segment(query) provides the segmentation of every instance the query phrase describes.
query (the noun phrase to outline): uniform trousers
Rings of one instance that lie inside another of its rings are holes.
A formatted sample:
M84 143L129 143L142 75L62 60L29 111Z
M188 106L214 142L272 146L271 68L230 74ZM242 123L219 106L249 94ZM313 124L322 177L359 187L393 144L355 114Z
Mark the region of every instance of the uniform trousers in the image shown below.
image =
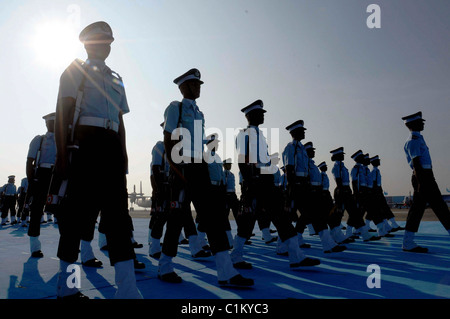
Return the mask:
M358 209L356 201L353 195L350 187L348 185L344 186L335 188L334 195L336 206L342 215L345 209L349 216L347 223L348 225L357 229L365 225L363 218L363 211Z
M321 198L322 193L320 185L319 187L312 186L305 183L294 184L292 189L294 201L294 209L300 211L300 215L295 228L298 233L302 233L306 226L306 225L311 223L316 233L328 228L327 223L327 217L328 213L324 204Z
M289 214L284 211L281 204L283 200L282 192L277 190L273 180L273 175L267 174L261 174L258 179L251 187L249 196L254 200L254 212L242 212L240 218L238 225L238 236L244 238L248 238L251 236L256 220L260 216L266 218L274 224L280 238L283 242L297 235L296 234L295 229L291 222Z
M119 136L115 131L89 126L78 126L76 132L76 139L80 148L73 152L66 195L57 214L60 236L57 256L62 260L71 263L75 262L78 258L80 243L83 234L92 231L92 222L101 210L102 217L105 227L105 233L108 244L109 257L111 265L121 261L135 259L135 255L131 240L132 222L128 209L128 195L126 185L126 168L124 154Z
M178 242L180 233L183 226L183 216L192 203L195 209L198 220L206 234L213 254L230 249L225 224L222 217L224 210L217 192L212 191L208 168L208 164L204 161L201 163L193 163L178 165L176 170L171 167L169 182L171 186L170 205L162 251L166 256L175 257L177 253Z
M431 169L425 169L423 174L420 185L416 175L413 174L412 179L412 184L414 191L412 203L408 213L405 230L412 232L417 232L427 204L428 203L446 230L450 230L450 214L449 209L442 196Z
M388 219L388 220L395 217L392 211L387 202L386 198L383 193L383 191L381 187L374 187L373 190L373 195L380 206L381 212L383 219Z
M375 225L376 225L383 221L382 211L380 203L375 196L372 189L366 188L361 190L357 197L358 209L360 209L363 217L365 212L367 212L366 219L373 221Z
M226 213L228 216L230 209L231 209L234 219L236 220L237 218L239 206L239 201L235 192L227 192L225 196Z
M2 201L1 218L7 218L8 214L9 212L11 217L17 216L16 215L16 204L17 200L15 195L4 195Z
M159 192L153 191L152 194L152 211L150 220L149 225L149 229L151 229L151 237L157 239L161 239L163 234L164 228L167 222L170 213L169 202L169 195L167 194L168 190L163 185L157 186L154 176L152 174L151 178L151 182L153 190L157 189L161 190ZM182 226L184 229L185 237L188 238L193 235L197 235L197 232L190 205L184 205L183 210L178 213L180 213L179 217L182 221ZM161 209L160 211L156 211L159 206Z
M17 218L23 220L27 219L26 218L26 215L24 219L23 214L23 210L25 205L25 201L27 196L27 194L25 191L21 191L19 195L18 194L17 205Z
M342 218L342 214L337 210L330 192L327 188L327 190L322 190L320 197L320 199L323 203L324 209L327 214L327 218L326 218L329 228L332 229L338 226L340 226Z
M28 235L31 237L36 237L40 235L40 230L41 218L43 214L43 210L47 200L47 197L52 176L52 168L44 168L40 167L36 171L35 179L29 182L30 183L28 191L29 195L30 218L30 222L28 230Z

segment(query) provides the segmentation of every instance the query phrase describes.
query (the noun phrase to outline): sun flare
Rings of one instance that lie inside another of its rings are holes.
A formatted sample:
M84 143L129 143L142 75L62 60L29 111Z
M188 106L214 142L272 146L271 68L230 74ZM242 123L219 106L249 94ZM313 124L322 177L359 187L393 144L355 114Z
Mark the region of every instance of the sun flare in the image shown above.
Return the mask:
M80 42L78 40L78 35L75 29L72 25L59 21L56 20L52 21L47 21L36 26L34 35L32 41L32 45L36 55L36 60L40 63L48 67L53 67L58 68L66 65L76 58L77 52L80 46Z

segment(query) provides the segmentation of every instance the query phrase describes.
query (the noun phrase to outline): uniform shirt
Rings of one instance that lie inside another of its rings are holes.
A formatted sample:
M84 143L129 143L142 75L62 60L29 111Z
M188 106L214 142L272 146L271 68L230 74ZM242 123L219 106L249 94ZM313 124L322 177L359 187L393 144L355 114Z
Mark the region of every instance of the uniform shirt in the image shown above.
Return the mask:
M308 176L309 164L309 158L303 145L300 141L294 140L292 142L288 143L284 150L282 154L283 159L283 163L285 167L289 165L295 166L294 167L296 175L304 177Z
M179 126L187 130L188 132L181 131L181 134L191 134L189 139L187 135L183 137L183 155L191 158L202 159L202 156L205 142L204 133L204 126L205 122L203 113L199 110L195 100L186 99L184 98L181 102L182 104L181 113L181 119L179 110L180 102L177 101L171 102L164 112L164 130L169 133L172 134L175 129ZM174 162L176 162L174 158Z
M323 190L329 190L329 187L330 185L328 176L326 172L321 172L321 182Z
M332 171L332 175L333 174L335 181L337 178L341 178L342 180L342 185L347 186L349 186L350 182L349 178L349 174L348 170L345 166L345 164L341 161L335 161Z
M28 179L26 178L22 178L21 182L21 186L18 188L17 193L18 195L22 191L26 193L28 188Z
M309 158L308 164L309 168L309 172L308 173L311 185L316 186L320 186L322 181L322 179L320 171L316 165L313 159Z
M407 161L411 168L414 169L413 164L413 159L419 156L420 165L425 169L432 169L432 163L430 154L427 146L423 137L420 132L411 132L409 138L405 144L404 149L406 156Z
M381 174L379 169L377 168L379 167L373 167L372 171L371 172L371 177L374 184L375 185L379 187L381 187L382 184L381 179Z
M50 132L45 133L47 134L41 136L39 135L34 138L30 143L27 157L39 161L35 164L38 168L40 164L55 164L56 158L56 145L55 140L54 133ZM40 149L39 159L36 158Z
M77 98L79 88L85 75L84 91L83 98L81 103L80 118L84 116L101 118L109 120L119 124L119 113L127 114L129 110L123 83L119 77L101 60L88 59L85 63L86 74L83 70L79 62L75 61L64 71L60 79L59 98L71 97L75 99Z
M248 158L248 163L256 164L256 166L260 168L262 167L271 166L271 163L268 151L268 147L266 139L262 131L256 126L248 126L245 130L240 130L236 138L236 150L239 158L243 157ZM273 170L271 173L274 174Z
M220 157L217 153L213 151L211 152L207 152L205 155L205 160L208 164L208 168L210 177L210 179L213 185L216 185L225 184L225 177L223 169L223 163Z
M362 164L358 163L352 168L351 173L351 177L352 181L356 181L358 189L362 186L365 187L367 186L367 181L365 173L365 170Z
M366 180L366 186L369 188L373 188L373 177L368 166L363 166L365 176Z
M4 193L5 196L9 196L16 195L17 193L17 189L15 185L16 184L11 183L7 183L1 188L0 193Z
M170 166L166 156L165 155L165 149L164 144L162 141L158 141L155 145L152 150L152 159L150 165L150 174L152 177L153 173L152 169L153 165L157 165L161 166L166 176L168 176Z
M227 192L235 192L235 178L234 174L230 171L228 170L224 170L225 181L226 189Z

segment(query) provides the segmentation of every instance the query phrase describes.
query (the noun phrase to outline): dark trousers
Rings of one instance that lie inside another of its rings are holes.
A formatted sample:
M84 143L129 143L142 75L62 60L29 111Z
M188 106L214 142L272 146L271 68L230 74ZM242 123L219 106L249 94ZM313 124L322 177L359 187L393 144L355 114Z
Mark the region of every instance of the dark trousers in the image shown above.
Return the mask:
M12 217L16 215L16 203L17 201L15 196L4 195L2 202L1 218L6 218L8 215L8 211Z
M158 186L159 192L154 191L152 194L152 206L151 217L149 223L149 229L151 229L151 237L157 239L161 239L166 224L170 213L169 200L169 196L165 193L169 190L163 185ZM188 238L193 235L197 235L197 232L190 205L184 205L182 211L174 213L179 214L178 218L182 219L182 226L184 229L185 237ZM153 190L157 189L156 181L153 175L151 177L151 182Z
M126 173L125 160L120 140L119 135L113 131L95 127L81 126L77 129L77 139L79 143L79 149L73 153L67 189L66 197L57 213L60 236L57 256L62 260L71 263L75 262L78 258L79 247L82 234L92 230L92 222L101 210L108 247L110 261L112 266L117 262L134 259L135 255L131 240L132 222L128 209L128 195L126 185Z
M243 212L240 221L242 227L238 227L238 236L244 238L249 238L253 230L255 224L255 220L260 216L267 216L274 225L280 238L283 242L290 238L296 236L295 229L291 222L289 214L282 209L283 197L282 192L277 190L273 180L273 175L263 174L259 177L259 181L252 187L256 188L250 191L253 197L254 195L255 207L255 212L251 213L247 213Z
M433 174L432 170L425 170L420 185L416 176L412 175L412 185L414 189L412 204L408 213L405 229L412 232L417 232L427 204L428 203L446 230L450 230L450 214L449 209L442 196Z
M43 210L46 203L50 183L52 175L52 169L48 168L38 168L36 172L35 180L28 182L30 183L28 192L30 197L29 196L30 218L30 222L28 230L28 235L32 237L36 237L40 235L40 230L41 218L43 214Z
M27 196L27 193L26 192L22 192L18 195L17 204L17 216L18 220L20 217L22 221L26 219L26 215L24 219L23 214L23 210L25 205L25 201Z
M301 213L296 225L296 230L298 233L302 233L307 224L312 224L316 233L328 228L327 222L328 212L321 197L322 196L322 192L321 188L308 185L297 184L293 186L294 202L294 209L298 209Z
M347 223L348 225L357 229L365 225L363 218L363 214L364 212L358 209L356 201L349 186L343 186L340 188L335 188L334 196L337 208L339 210L343 213L346 210L349 216Z
M171 169L170 176L171 194L170 196L171 200L167 222L166 231L162 251L167 256L175 257L177 253L178 241L181 230L183 226L183 214L192 202L195 209L199 223L205 231L213 254L230 249L226 232L226 227L222 217L224 210L220 203L219 193L212 191L207 162L179 165L177 166L177 170Z
M359 205L358 207L362 212L363 217L366 211L367 212L366 217L367 220L371 220L376 225L383 221L383 217L380 203L371 189L365 189L361 191L357 197L358 199L357 201Z
M391 209L388 204L381 187L374 187L373 191L374 197L380 207L383 219L390 219L394 217L395 217Z

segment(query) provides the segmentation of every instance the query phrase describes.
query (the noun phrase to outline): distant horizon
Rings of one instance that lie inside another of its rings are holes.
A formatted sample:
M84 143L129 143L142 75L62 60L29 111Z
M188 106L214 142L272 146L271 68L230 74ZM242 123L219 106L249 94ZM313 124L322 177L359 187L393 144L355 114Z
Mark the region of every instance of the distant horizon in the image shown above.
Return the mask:
M390 195L407 195L412 192L411 179L412 171L406 162L403 147L410 133L400 118L421 110L426 121L423 134L431 153L435 178L443 195L450 189L449 149L448 145L450 110L450 44L448 40L450 27L450 2L443 0L428 2L417 0L408 1L296 0L273 1L269 0L229 1L208 0L188 1L164 0L142 1L49 1L22 0L4 2L0 14L0 40L6 49L0 52L3 63L0 84L3 100L0 106L0 185L6 184L8 175L16 175L16 183L25 176L25 164L29 143L34 137L46 133L42 116L55 110L60 75L75 58L86 59L86 53L78 38L79 31L94 21L106 21L111 25L115 40L106 63L124 79L130 113L124 116L129 161L128 192L142 180L144 193L151 194L150 173L151 149L162 137L161 124L165 108L173 101L181 99L181 94L172 80L193 67L200 69L204 83L197 103L205 116L205 128L226 132L227 128L244 128L247 124L241 109L259 98L267 111L263 128L267 130L268 143L278 142L269 153L281 152L291 137L284 127L299 119L304 120L307 130L304 142L312 141L316 148L316 164L325 161L328 165L331 191L336 187L331 172L330 150L343 146L347 154L344 162L349 171L354 164L349 155L358 149L380 157L383 189ZM378 5L379 21L374 13L372 4ZM278 136L269 136L273 129L278 129ZM238 165L233 165L232 171L237 177ZM380 22L375 28L371 22Z

